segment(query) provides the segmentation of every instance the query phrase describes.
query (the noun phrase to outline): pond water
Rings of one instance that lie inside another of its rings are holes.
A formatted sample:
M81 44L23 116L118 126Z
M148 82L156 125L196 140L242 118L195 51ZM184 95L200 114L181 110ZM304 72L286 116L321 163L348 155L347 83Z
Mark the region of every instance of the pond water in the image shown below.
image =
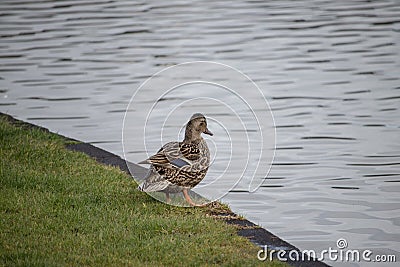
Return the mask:
M275 118L276 130L276 154L268 178L256 192L250 193L234 189L223 199L236 211L302 249L320 250L336 246L336 239L346 238L349 249L371 249L375 253L396 254L400 259L400 70L400 4L397 0L360 1L245 1L241 2L211 1L170 1L166 3L158 1L10 1L0 1L0 111L71 137L85 141L122 156L121 136L124 113L134 91L150 76L168 66L188 61L204 60L221 62L241 70L257 83L268 100ZM235 116L226 112L223 119L226 124L235 123ZM158 98L157 90L151 93Z

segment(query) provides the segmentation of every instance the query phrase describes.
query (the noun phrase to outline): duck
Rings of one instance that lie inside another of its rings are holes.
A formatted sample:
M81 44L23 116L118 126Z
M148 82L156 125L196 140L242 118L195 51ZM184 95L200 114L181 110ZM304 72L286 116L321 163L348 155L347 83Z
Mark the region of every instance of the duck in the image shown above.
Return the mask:
M166 194L167 203L171 202L170 194L182 192L185 199L190 206L202 206L194 202L189 196L188 191L194 187L202 181L206 175L210 164L210 152L206 142L202 134L213 136L213 133L208 129L206 117L200 113L194 113L187 123L185 129L185 135L183 141L179 142L175 141L167 143L160 148L157 153L142 161L138 164L149 164L150 167L143 182L138 186L139 190L145 192L162 192Z

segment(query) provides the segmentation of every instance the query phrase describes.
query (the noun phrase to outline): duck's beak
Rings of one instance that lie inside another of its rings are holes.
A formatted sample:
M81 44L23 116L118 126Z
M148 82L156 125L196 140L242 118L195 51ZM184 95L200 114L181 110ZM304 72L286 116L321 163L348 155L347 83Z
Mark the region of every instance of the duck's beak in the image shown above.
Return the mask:
M206 130L205 129L204 134L209 134L207 135L213 136L213 134L207 127Z

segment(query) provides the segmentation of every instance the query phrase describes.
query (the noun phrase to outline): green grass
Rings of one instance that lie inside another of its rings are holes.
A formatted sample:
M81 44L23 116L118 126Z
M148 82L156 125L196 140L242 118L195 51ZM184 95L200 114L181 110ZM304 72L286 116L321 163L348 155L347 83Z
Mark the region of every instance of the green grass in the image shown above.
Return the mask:
M0 265L9 266L53 266L57 265L78 266L84 265L179 266L219 265L238 266L266 265L283 266L281 262L259 262L256 257L258 248L246 239L238 236L234 227L207 215L207 208L182 208L170 206L156 201L144 193L137 191L133 179L116 168L101 165L82 153L69 151L64 148L67 140L59 136L21 124L17 125L9 123L2 115L0 121L0 241Z

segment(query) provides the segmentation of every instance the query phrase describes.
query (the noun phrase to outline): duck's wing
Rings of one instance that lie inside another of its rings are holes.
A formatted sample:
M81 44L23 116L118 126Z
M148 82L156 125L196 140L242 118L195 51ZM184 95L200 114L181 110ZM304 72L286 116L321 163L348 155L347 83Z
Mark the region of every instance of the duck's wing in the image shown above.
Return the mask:
M166 164L169 162L165 154L165 147L169 144L166 144L158 150L158 152L147 159L137 163L140 164L152 164L161 165Z
M190 161L197 160L200 156L200 152L199 148L195 145L191 144L187 144L180 142L170 142L165 145L154 155L143 161L138 164L151 164L159 166L172 167L172 165L179 168L188 165L190 165Z

